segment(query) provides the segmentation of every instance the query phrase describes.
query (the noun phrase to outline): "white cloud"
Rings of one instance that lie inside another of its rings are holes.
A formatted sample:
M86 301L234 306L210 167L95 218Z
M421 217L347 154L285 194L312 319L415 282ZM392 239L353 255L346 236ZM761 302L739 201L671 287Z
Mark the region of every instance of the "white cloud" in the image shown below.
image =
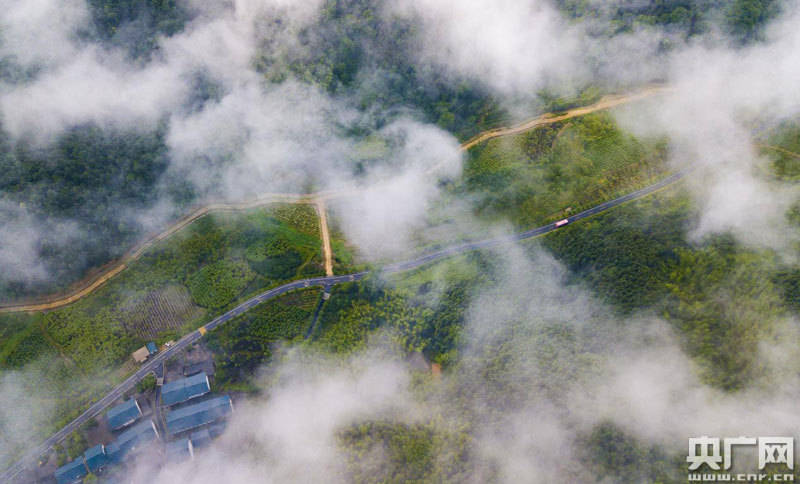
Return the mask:
M45 281L49 275L47 265L39 256L38 247L43 242L62 247L67 246L80 235L76 225L67 221L47 221L37 220L24 206L16 205L0 200L0 218L3 222L0 226L0 265L5 281L18 281L28 283Z
M166 65L156 62L141 70L124 64L121 58L90 47L77 55L70 63L41 74L33 83L13 88L0 98L0 109L3 113L4 127L15 138L26 136L41 142L49 142L64 129L75 125L92 122L104 126L122 127L130 129L151 129L163 114L179 106L186 89L179 74Z
M79 51L76 37L79 28L87 26L89 17L87 5L84 0L28 0L24 1L4 0L0 3L0 55L13 57L27 67L58 65L67 61Z
M795 14L784 19L772 28L769 42L735 50L726 47L697 45L677 52L669 59L669 78L672 92L643 107L633 107L620 117L625 127L639 133L668 135L673 146L673 162L677 168L701 167L690 184L699 206L701 216L696 236L731 231L743 242L755 246L785 249L797 238L796 230L788 226L785 213L798 191L793 187L770 180L764 176L767 160L758 154L753 133L756 122L773 123L796 116L800 111L800 96L790 79L800 77L800 65L794 53L800 39L796 29L791 28L799 17Z
M559 79L581 67L577 63L580 44L577 31L566 23L547 1L490 0L472 0L466 1L404 0L392 4L387 9L386 15L398 15L419 20L422 36L419 42L420 61L451 69L455 73L480 79L506 94L526 93L531 94L545 81Z
M362 355L343 362L294 354L277 369L276 383L268 388L270 398L235 402L234 418L223 436L194 462L162 468L155 482L175 482L212 483L223 479L229 482L345 482L345 456L339 446L339 433L354 424L364 420L386 418L406 420L414 418L408 392L409 376L403 366L386 360L385 356Z
M496 252L502 264L499 283L485 287L470 303L458 365L450 369L439 384L416 386L406 366L375 344L364 353L340 360L315 354L306 347L290 350L289 357L275 363L264 380L264 395L236 403L236 411L227 432L194 462L160 469L157 482L265 482L307 481L348 482L346 454L337 437L342 430L372 421L428 424L439 431L468 432L466 461L458 464L476 482L550 482L561 479L579 483L595 477L592 460L587 460L585 438L598 424L611 422L645 446L659 445L667 457L683 456L689 438L700 435L723 436L790 435L800 422L794 411L798 378L794 371L800 352L789 343L797 333L795 321L782 321L787 343L776 348L768 337L756 351L764 352L768 377L736 393L726 393L701 382L692 360L682 351L676 333L663 321L647 315L621 319L580 286L566 285L566 270L546 253L535 249L530 257L519 247L507 246ZM357 465L363 468L386 465L384 452L361 454ZM446 441L441 441L433 460L450 456Z
M389 154L387 161L369 169L362 181L358 181L352 193L334 202L346 236L358 246L368 260L395 258L409 254L414 247L414 238L426 224L427 216L441 196L441 189L438 184L441 179L456 178L461 172L462 155L457 141L449 134L433 127L406 120L400 120L383 129L379 134L393 144L399 145Z

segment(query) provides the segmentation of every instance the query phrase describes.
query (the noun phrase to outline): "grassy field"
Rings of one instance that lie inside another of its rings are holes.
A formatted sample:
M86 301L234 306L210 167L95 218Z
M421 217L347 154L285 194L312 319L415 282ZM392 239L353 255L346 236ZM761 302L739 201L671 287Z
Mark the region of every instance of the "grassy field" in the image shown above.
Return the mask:
M31 395L39 398L50 411L40 435L31 436L31 443L63 425L91 401L97 398L135 369L129 354L149 340L161 343L184 334L254 294L293 279L324 274L317 216L312 206L276 205L234 214L209 215L151 248L127 269L93 294L69 306L46 313L0 315L0 373L23 371Z

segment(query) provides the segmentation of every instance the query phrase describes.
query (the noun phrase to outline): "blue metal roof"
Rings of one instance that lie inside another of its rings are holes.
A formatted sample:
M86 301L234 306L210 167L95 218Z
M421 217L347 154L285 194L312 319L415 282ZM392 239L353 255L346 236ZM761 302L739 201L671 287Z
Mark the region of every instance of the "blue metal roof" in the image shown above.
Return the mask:
M154 342L148 342L145 346L150 354L151 355L152 355L158 352L158 348Z
M114 407L106 413L109 426L113 430L117 430L136 421L142 414L141 410L136 400L134 398Z
M152 420L146 420L135 425L119 435L115 441L108 445L106 450L110 460L114 462L119 462L123 460L127 453L135 449L141 444L147 443L158 439L158 433Z
M79 481L88 474L82 456L73 461L57 469L54 474L56 479L59 484L68 484Z
M95 473L110 462L106 453L105 445L99 444L89 449L84 453L84 457L86 465L91 472Z
M166 444L166 454L168 459L173 460L182 460L188 458L193 458L193 447L192 443L188 438L184 438Z
M182 408L169 413L166 418L167 428L170 434L177 434L212 422L232 412L232 403L229 396L225 395Z
M211 436L208 429L205 428L203 429L192 433L190 437L194 448L203 447L207 445L211 442Z
M221 421L210 425L207 428L212 439L214 439L222 435L226 427L226 421Z
M124 453L117 442L110 442L106 448L108 458L110 463L118 463L122 461L124 457Z
M196 375L164 384L161 391L161 398L164 405L169 406L186 401L193 398L204 395L210 391L210 386L208 378L205 372L201 372Z

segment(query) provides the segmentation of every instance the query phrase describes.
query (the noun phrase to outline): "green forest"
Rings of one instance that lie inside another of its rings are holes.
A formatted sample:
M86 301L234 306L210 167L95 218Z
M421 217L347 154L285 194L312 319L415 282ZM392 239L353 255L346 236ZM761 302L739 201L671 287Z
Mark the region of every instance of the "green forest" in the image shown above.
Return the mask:
M592 342L596 331L614 331L609 327L586 325L583 330L557 323L504 320L481 352L465 351L465 325L476 295L496 289L506 269L497 253L474 252L384 280L374 277L334 288L330 300L324 301L312 333L308 332L320 294L315 291L270 303L211 335L224 380L234 387L257 391L250 381L252 369L271 362L276 350L292 344L346 357L387 339L405 356L421 352L428 361L440 363L450 379L444 391L427 373L412 380L414 390L422 400L438 398L447 391L448 417L410 424L388 421L364 421L342 429L339 442L348 458L347 477L355 482L372 482L371 475L380 475L385 482L425 481L456 482L466 473L484 472L470 441L477 422L504 419L505 412L529 398L529 385L517 372L522 364L531 375L548 374L549 386L536 379L537 392L556 402L565 398L564 385L590 376L604 349ZM685 352L692 358L702 382L732 395L760 377L764 369L751 348L778 337L787 316L799 314L800 272L768 250L753 250L722 234L695 241L688 234L698 215L685 188L680 184L524 244L531 258L544 248L567 268L567 288L587 289L620 320L635 322L642 311L662 317L673 327ZM469 164L459 189L472 193L514 191L516 182L525 187L527 173L544 171L541 166L560 154L558 131L576 156L565 157L561 163L576 174L574 196L586 190L581 175L630 189L648 179L639 174L660 175L665 154L662 140L637 140L619 132L606 115L596 115L562 126L549 127L518 137L486 144L470 153ZM581 456L596 475L614 482L671 482L681 478L686 458L635 438L608 421L579 436ZM800 132L790 123L767 133L763 148L775 177L787 178L793 167ZM474 209L514 219L516 202L490 204L478 198ZM379 447L388 456L379 467L369 467L364 457ZM616 184L606 171L629 173L634 185ZM488 400L477 415L467 396L478 392ZM555 205L516 222L545 220ZM593 204L614 192L610 187L607 193L587 203ZM505 169L512 173L499 181L495 177ZM614 140L613 146L602 143L604 136ZM571 169L571 159L585 164Z
M164 177L169 162L162 129L154 133L108 132L95 126L76 127L64 134L54 146L40 147L24 143L12 144L7 137L0 137L0 200L24 208L43 228L44 237L34 242L38 253L50 276L47 280L7 280L0 276L0 301L11 301L34 295L50 293L67 286L83 275L87 269L101 266L126 252L140 237L141 227L134 217L119 217L121 211L149 208L158 196L159 185L167 181ZM178 180L168 181L178 207L185 206L191 199L191 190ZM13 211L0 211L0 221L11 224L17 216ZM91 236L78 236L83 233Z
M378 472L387 482L426 481L455 482L482 462L474 456L470 436L476 422L505 419L505 413L530 398L528 379L544 373L552 387L536 379L537 393L559 402L568 383L590 377L598 358L604 358L604 349L592 343L600 326L585 325L582 330L558 322L515 320L501 321L481 352L464 351L463 330L475 295L494 288L504 276L497 254L478 252L396 277L391 284L374 279L335 288L323 307L315 332L303 344L316 350L345 356L388 337L406 356L420 350L429 361L441 363L450 380L445 390L431 382L431 375L421 375L413 387L422 399L434 397L444 390L462 396L462 401L448 393L448 418L410 426L397 422L365 421L343 429L340 443L348 456L348 477L357 482L372 482L370 472ZM693 214L680 186L525 245L532 254L546 247L569 268L569 284L588 289L623 320L644 309L662 315L675 329L683 348L697 363L701 378L709 385L731 393L742 388L762 371L749 348L773 337L786 313L798 311L783 267L767 252L754 252L725 237L710 238L698 245L687 242L686 231ZM274 350L284 344L299 344L310 323L311 312L319 294L314 292L302 308L299 296L272 304L211 335L226 379L229 369L247 369L233 375L252 375L252 369L269 361ZM579 438L586 461L598 474L616 482L671 482L680 477L684 457L638 441L608 421ZM379 468L365 467L369 461L361 459L377 446L390 452ZM476 392L488 399L478 415L471 403ZM459 424L454 430L453 414Z
M561 409L569 406L568 386L591 378L605 351L593 337L612 338L615 329L602 325L602 316L627 325L651 316L667 322L703 384L734 396L767 372L753 348L777 341L788 319L800 316L800 268L772 250L747 247L730 235L692 237L699 214L686 187L679 184L520 245L522 254L533 260L545 250L565 269L565 292L588 293L608 314L591 315L582 327L544 316L534 321L501 313L480 347L469 347L468 323L481 294L499 299L507 270L502 252L477 251L387 278L375 275L331 288L329 299L317 288L298 290L262 304L209 333L206 340L217 366L215 389L248 396L270 391L258 385L262 370L280 362L288 347L345 359L387 340L403 363L419 355L445 372L445 383L425 369L411 373L411 391L422 402L436 402L431 413L410 422L374 417L339 428L335 441L345 455L344 471L353 482L462 482L469 478L490 482L499 480L497 468L485 467L474 440L482 425L504 428L508 412L519 411L532 393ZM312 205L276 204L265 208L205 216L154 246L99 290L71 305L48 312L0 314L0 371L25 374L24 389L42 400L38 441L62 426L135 370L129 354L149 340L162 344L195 329L257 293L297 279L324 275L318 219ZM144 225L134 215L169 203L171 220L181 217L204 196L170 169L168 116L151 129L125 129L89 124L71 126L46 147L24 138L15 140L0 126L0 224L15 224L27 213L44 235L33 243L49 277L15 280L0 272L0 302L18 301L63 290L89 272L123 255L144 236ZM481 131L508 124L518 117L590 104L618 86L580 85L572 97L542 89L512 116L508 104L479 80L424 67L412 60L420 42L413 20L377 15L386 1L325 0L320 15L299 34L299 49L281 49L265 37L253 63L265 85L296 81L314 86L360 114L337 128L366 152L354 155L345 168L359 174L387 153L374 133L402 116L434 124L463 142ZM505 224L515 230L550 223L655 182L671 172L669 139L632 136L615 123L613 113L596 113L477 145L465 153L463 175L440 183L445 199L429 218L439 223L453 206L465 207L482 231ZM603 39L657 27L665 34L658 48L669 53L674 42L719 34L736 49L766 40L770 24L786 7L782 0L659 0L650 2L553 0L570 23L591 22L603 16L612 19L587 33ZM158 59L159 40L191 28L193 10L180 0L88 0L91 24L79 35L84 42L122 49L137 66ZM577 437L578 453L599 482L669 482L684 478L685 458L631 436L612 422L602 422ZM800 178L800 126L785 119L758 136L756 148L765 162L759 175L770 182L796 183ZM336 275L367 268L332 219ZM188 111L219 100L223 90L208 72L196 72ZM0 58L0 79L10 85L36 77L37 71ZM69 454L86 445L77 432L65 445ZM800 199L785 216L800 227ZM383 456L374 467L368 456ZM153 388L152 378L139 388Z
M153 132L117 131L92 125L74 126L52 146L41 148L22 141L13 142L0 131L0 199L25 208L53 239L40 239L35 246L50 276L45 280L0 280L0 300L9 301L55 292L119 255L141 237L142 227L134 218L117 218L120 208L135 210L150 208L163 195L175 205L176 217L198 196L184 180L168 172L169 158L163 137L169 125L163 124ZM437 124L463 140L483 130L506 123L510 116L479 82L465 78L455 80L433 69L422 71L410 61L416 45L415 30L407 21L373 14L381 5L363 0L329 0L318 20L300 36L308 48L292 53L266 48L255 62L266 78L278 83L291 78L316 85L367 113L386 113L371 119L370 124L347 127L354 136L362 137L390 122L399 113L393 106L408 106L426 121ZM613 16L621 31L637 23L681 26L688 35L705 32L704 23L721 21L743 42L761 38L764 26L780 11L780 1L737 0L725 5L712 1L661 1L635 7L623 4L615 8ZM157 46L157 36L179 33L192 16L175 0L90 0L94 31L98 41L128 45L133 56L148 56ZM576 19L596 17L597 6L588 1L559 1L564 12ZM213 79L197 72L195 104L215 98L218 89ZM576 104L556 97L542 91L538 108L559 110ZM546 176L554 180L571 174L553 162ZM65 221L74 233L87 233L64 245ZM596 99L597 88L593 86L579 98L582 105ZM494 175L495 184L516 173L506 168ZM624 147L627 156L659 156L634 152L642 147ZM0 221L13 222L15 215L4 208ZM564 140L559 148L563 151L571 149ZM507 202L510 195L501 196L497 203ZM616 140L608 139L606 149L613 147ZM560 161L572 153L565 153L552 161ZM523 144L522 151L536 148ZM363 73L373 76L367 83Z
M190 19L189 13L178 0L88 0L93 24L93 34L102 41L124 47L132 58L147 58L158 48L157 35L169 36L179 32Z
M509 119L498 98L494 99L486 87L471 79L455 79L434 69L422 69L413 63L413 51L418 48L415 28L409 21L398 18L387 20L377 13L388 4L382 0L328 0L324 4L320 18L301 33L300 37L306 48L302 54L264 49L256 62L267 78L279 83L289 77L314 84L338 98L351 99L355 108L373 114L372 126L354 126L354 133L380 128L402 112L402 107L410 107L426 120L454 134L461 139L466 139L485 129L493 127Z
M121 131L93 125L73 126L50 147L38 147L23 140L14 142L0 129L0 200L29 211L46 236L36 243L36 249L49 274L48 280L11 280L0 277L0 301L11 301L56 292L122 253L142 236L142 226L133 218L117 218L120 209L139 210L150 208L163 195L175 206L175 218L196 199L192 186L168 171L169 157L164 140L169 121L152 131ZM375 15L383 3L364 0L327 0L319 18L300 35L306 48L290 53L265 45L255 64L270 82L282 82L289 78L313 84L366 113L383 113L369 116L370 122L345 127L354 137L364 137L409 110L398 110L397 106L410 107L410 113L444 128L463 140L483 130L507 123L510 118L500 99L496 99L475 79L455 79L434 69L422 69L411 62L418 40L411 21ZM608 36L645 24L671 25L690 36L708 31L710 24L723 24L733 37L744 43L762 39L765 25L781 11L780 0L737 0L729 3L710 0L668 0L631 5L627 1L600 11L598 4L581 0L560 0L557 5L576 22L610 13L617 27ZM146 60L157 47L158 35L169 36L181 32L193 14L174 0L90 0L92 31L86 33L88 39L127 47L132 56ZM216 80L199 71L194 82L195 94L190 103L203 103L220 95ZM541 91L539 101L531 110L564 109L577 103ZM12 58L0 61L0 74L11 80L36 74L20 72ZM578 104L590 103L603 90L591 85L579 98ZM0 222L11 223L17 215L2 207ZM67 227L74 233L87 234L63 244ZM553 179L564 176L555 163L547 175ZM494 177L496 183L513 174L506 168Z
M656 25L687 38L707 33L712 30L719 27L730 35L734 42L745 44L763 40L767 24L781 12L783 2L779 0L658 0L646 2L633 2L615 1L602 3L585 0L557 0L557 4L566 15L579 21L592 19L603 13L610 15L612 20L608 31L601 34L609 36L632 31L638 28Z

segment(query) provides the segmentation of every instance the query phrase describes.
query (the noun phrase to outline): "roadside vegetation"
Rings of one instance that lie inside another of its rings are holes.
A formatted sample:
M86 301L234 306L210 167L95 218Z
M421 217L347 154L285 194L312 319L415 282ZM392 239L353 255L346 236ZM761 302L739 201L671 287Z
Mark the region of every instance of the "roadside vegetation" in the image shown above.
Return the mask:
M257 292L302 277L324 275L316 212L311 206L275 205L234 214L208 215L147 250L142 257L96 292L68 306L45 313L0 313L0 371L24 371L30 394L49 403L40 407L54 409L40 429L41 435L30 437L32 442L65 424L87 404L100 396L135 369L130 353L151 339L160 344L183 335Z
M222 391L256 391L251 379L258 369L272 361L273 354L283 345L300 343L310 329L313 313L321 296L319 288L310 288L294 292L269 301L240 316L210 333L207 338L208 345L214 354L217 367L215 378L215 386Z
M477 215L489 220L504 218L510 221L518 228L527 228L562 218L649 184L667 173L668 144L664 139L638 139L620 130L609 113L601 112L542 127L520 135L492 140L472 148L469 152L461 182L455 185L455 192L470 196Z
M699 243L690 243L688 234L694 215L687 196L678 186L570 226L544 237L541 243L569 269L572 283L584 285L623 317L642 311L651 311L666 318L681 336L685 349L700 365L703 379L711 385L734 391L759 374L755 352L748 350L772 334L781 318L797 308L797 271L788 271L771 252L745 248L726 236L711 237ZM324 306L315 342L336 353L348 352L364 346L369 337L378 330L390 330L407 351L423 351L430 360L447 364L456 360L465 307L476 290L495 280L493 256L479 252L398 277L398 286L385 286L375 281L334 288L333 298Z
M458 423L445 425L436 417L420 425L378 421L359 422L342 430L339 442L349 457L347 470L356 482L373 472L394 483L407 479L458 480L459 473L480 461L470 460L470 437L478 422L502 421L507 410L529 398L530 387L526 382L530 375L547 374L548 378L536 381L536 393L558 402L571 382L590 377L603 351L580 331L597 332L593 324L568 326L542 320L536 324L512 318L496 326L480 351L463 351L466 314L477 294L494 288L503 277L502 256L481 250L382 281L374 278L333 288L331 299L324 303L317 328L305 344L329 354L347 355L367 347L370 342L392 342L406 356L420 351L428 361L440 363L448 375L448 393L448 410ZM682 347L695 363L700 378L710 386L734 393L759 377L761 370L754 348L775 338L786 315L797 314L796 300L779 259L769 251L749 249L722 235L691 242L688 233L697 214L680 184L522 245L525 251L549 250L568 270L567 287L586 288L620 320L634 322L640 313L662 317L673 327ZM597 474L615 481L670 481L678 479L685 466L685 456L668 454L657 446L640 442L608 421L579 436L579 450ZM440 391L428 375L413 379L412 387L422 398L436 398ZM362 468L360 457L379 447L389 455L377 468ZM295 331L281 340L289 343L307 323L308 310L297 319ZM487 399L478 414L467 396L478 392ZM220 354L231 360L238 358L236 347L228 344ZM520 355L525 354L525 374L517 374ZM451 456L459 466L447 467ZM534 352L520 352L520 348L537 348ZM271 311L276 316L282 312L275 305ZM446 454L448 459L433 459Z
M322 262L317 228L313 224L317 217L312 207L278 206L270 209L258 209L235 215L208 215L166 240L147 250L143 256L97 292L69 306L41 315L1 314L0 319L4 332L9 332L9 338L3 338L0 364L8 367L13 360L17 367L38 357L39 351L26 351L25 348L39 348L40 335L30 328L39 327L65 355L87 371L119 361L148 336L158 338L159 330L170 334L190 327L232 306L246 295L293 279L322 274Z
M800 123L793 121L785 121L773 129L762 135L763 140L757 146L762 155L766 156L771 162L771 168L776 177L785 181L800 181Z

